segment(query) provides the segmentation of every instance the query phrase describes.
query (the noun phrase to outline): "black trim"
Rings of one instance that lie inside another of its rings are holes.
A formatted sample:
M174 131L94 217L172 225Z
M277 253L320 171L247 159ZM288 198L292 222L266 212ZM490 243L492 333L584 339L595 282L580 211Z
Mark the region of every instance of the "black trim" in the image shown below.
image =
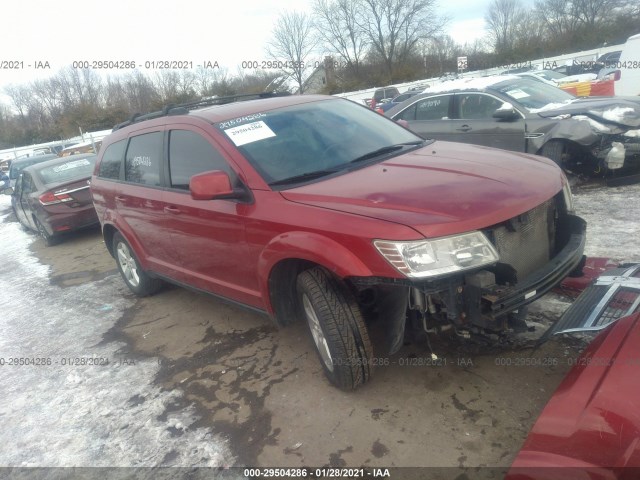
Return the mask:
M150 276L165 281L185 289L211 296L225 303L245 309L272 318L267 311L256 307L251 306L216 293L211 292L176 280L152 271L145 271Z
M544 267L531 275L515 286L504 290L502 294L493 300L489 316L495 318L506 314L540 297L556 286L560 281L571 273L582 261L584 249L586 242L586 222L580 217L568 215L569 229L571 233L569 240L563 249ZM490 290L483 290L483 294L495 294ZM527 298L524 296L535 290L535 294Z

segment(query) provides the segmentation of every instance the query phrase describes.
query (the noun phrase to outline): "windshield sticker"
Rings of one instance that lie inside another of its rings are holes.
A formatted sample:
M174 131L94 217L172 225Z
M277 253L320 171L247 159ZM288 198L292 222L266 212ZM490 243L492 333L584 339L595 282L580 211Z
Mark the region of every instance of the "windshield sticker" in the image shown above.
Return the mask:
M251 115L240 117L230 120L218 123L220 129L225 129L235 126L248 121L254 121L267 116L265 113L257 113Z
M77 160L70 162L68 162L53 168L53 172L57 173L71 169L90 165L90 162L86 159L79 159L81 160Z
M507 90L506 94L511 97L517 99L525 98L530 96L529 94L525 92L520 89L516 89L508 91Z
M258 121L252 123L231 128L225 130L226 133L236 146L240 146L260 140L277 136L263 121Z

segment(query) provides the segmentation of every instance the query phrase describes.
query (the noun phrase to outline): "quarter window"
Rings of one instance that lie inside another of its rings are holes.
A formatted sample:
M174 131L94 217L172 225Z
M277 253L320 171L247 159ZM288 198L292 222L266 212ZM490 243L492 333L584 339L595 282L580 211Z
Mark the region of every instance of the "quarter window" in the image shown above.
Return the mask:
M163 132L155 132L144 134L131 138L127 151L125 163L125 181L136 183L152 186L160 186L160 167L162 159L162 152Z
M185 130L173 130L170 132L169 151L169 162L171 187L188 190L190 178L194 175L205 172L215 170L221 170L231 174L232 172L227 162L221 155L206 139L196 132Z
M126 140L122 140L108 146L103 155L98 171L98 177L110 179L119 179L122 161L124 157L124 153L126 146Z

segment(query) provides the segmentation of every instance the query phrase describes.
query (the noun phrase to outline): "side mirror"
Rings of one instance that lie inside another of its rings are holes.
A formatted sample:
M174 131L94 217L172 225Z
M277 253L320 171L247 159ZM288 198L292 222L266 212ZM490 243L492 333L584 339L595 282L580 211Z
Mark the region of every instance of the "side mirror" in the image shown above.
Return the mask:
M231 185L230 179L227 173L222 171L216 170L195 175L190 178L189 188L192 198L196 200L210 200L218 198L235 198L234 191Z
M2 194L7 195L13 195L14 191L15 190L11 187L5 188L7 189L2 190Z
M492 117L498 120L508 121L512 121L520 118L520 114L511 106L506 109L504 104L500 109L496 110L493 114Z

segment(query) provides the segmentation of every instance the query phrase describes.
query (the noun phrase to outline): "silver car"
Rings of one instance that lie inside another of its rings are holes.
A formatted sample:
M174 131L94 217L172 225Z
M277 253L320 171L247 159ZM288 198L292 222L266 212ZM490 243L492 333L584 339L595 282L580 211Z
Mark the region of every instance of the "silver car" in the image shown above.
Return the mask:
M405 122L410 129L423 137L474 144L543 155L553 160L568 171L594 175L603 175L613 170L633 171L640 167L640 98L628 97L577 97L555 87L532 79L515 76L495 76L450 81L432 87L385 112L387 117Z

